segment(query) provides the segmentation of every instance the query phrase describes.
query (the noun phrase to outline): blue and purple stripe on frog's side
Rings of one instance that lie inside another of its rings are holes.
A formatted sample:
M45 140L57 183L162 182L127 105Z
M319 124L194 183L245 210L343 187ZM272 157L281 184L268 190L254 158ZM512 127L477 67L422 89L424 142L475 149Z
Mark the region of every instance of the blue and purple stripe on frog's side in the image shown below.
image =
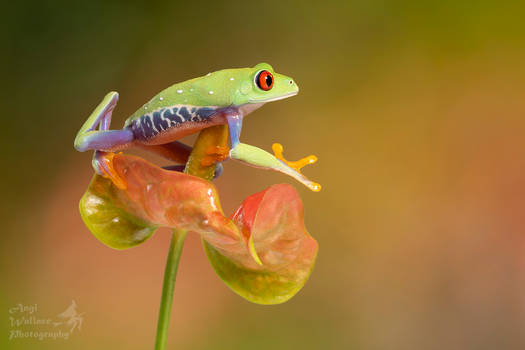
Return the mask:
M136 140L147 140L173 127L177 127L186 122L205 122L215 114L218 108L216 107L202 107L182 105L176 105L178 106L167 107L163 107L139 117L129 120L125 126L126 128L131 129L134 135Z

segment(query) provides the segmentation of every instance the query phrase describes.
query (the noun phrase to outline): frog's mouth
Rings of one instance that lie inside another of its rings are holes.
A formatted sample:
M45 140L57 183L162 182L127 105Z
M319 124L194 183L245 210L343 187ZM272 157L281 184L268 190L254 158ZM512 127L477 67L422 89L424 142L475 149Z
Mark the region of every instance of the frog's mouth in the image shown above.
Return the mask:
M249 103L265 103L280 100L293 96L298 94L298 91L294 91L294 92L289 93L279 96L273 97L266 99L251 99L250 98Z

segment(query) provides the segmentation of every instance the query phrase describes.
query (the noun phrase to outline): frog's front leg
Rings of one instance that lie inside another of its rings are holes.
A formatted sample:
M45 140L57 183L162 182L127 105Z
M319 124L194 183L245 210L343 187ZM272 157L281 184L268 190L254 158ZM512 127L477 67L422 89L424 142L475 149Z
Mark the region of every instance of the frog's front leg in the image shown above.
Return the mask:
M239 137L242 126L242 115L238 108L233 107L229 107L221 110L220 112L227 122L228 126L228 131L230 136L231 144L232 149L239 141ZM219 165L223 161L227 159L230 155L230 148L225 146L211 146L205 150L206 155L202 158L201 163L204 166L210 166L214 164Z
M92 163L94 169L98 174L110 178L117 187L123 189L127 187L125 181L118 176L112 165L113 155L112 151L119 150L129 147L132 143L134 139L133 133L130 129L116 130L109 130L112 112L116 105L118 100L118 93L111 91L95 109L80 129L75 139L74 145L77 150L83 152L89 150L95 150ZM95 129L99 126L99 130Z
M252 166L265 169L269 169L281 172L290 176L302 183L313 191L321 191L321 186L317 183L313 182L306 178L299 170L307 164L312 164L318 160L315 156L309 156L295 162L290 162L284 159L282 155L282 146L279 144L273 144L275 156L257 147L241 143L239 139L242 127L242 114L232 114L227 116L231 145L231 149L229 153L230 158L238 160Z

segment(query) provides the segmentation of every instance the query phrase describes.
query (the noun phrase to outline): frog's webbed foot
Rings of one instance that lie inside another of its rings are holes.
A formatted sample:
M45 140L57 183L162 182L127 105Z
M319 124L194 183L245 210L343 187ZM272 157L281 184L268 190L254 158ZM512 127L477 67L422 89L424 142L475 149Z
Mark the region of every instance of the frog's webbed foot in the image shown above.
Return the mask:
M289 161L284 158L283 153L283 146L279 143L275 143L272 145L272 149L276 158L280 160L293 169L300 173L301 173L301 169L305 166L310 164L314 164L319 159L314 155L310 155L306 157L300 159L296 161Z
M97 150L94 154L92 162L94 168L97 174L110 179L117 188L124 190L127 188L127 183L124 179L120 177L116 171L113 166L113 159L116 153L110 152L105 152Z
M282 155L282 146L279 144L274 144L273 147L275 155L253 146L241 143L238 143L234 148L230 150L230 157L256 167L278 171L290 176L294 178L306 186L311 190L317 192L321 190L321 185L308 179L299 170L307 164L311 164L317 161L317 157L312 155L294 162L287 161Z
M317 192L321 190L321 185L306 179L300 170L307 165L316 163L318 159L315 155L310 155L306 157L300 159L296 161L289 161L284 158L283 153L283 146L279 143L275 143L272 145L272 149L276 158L278 159L289 167L296 171L300 176L300 177L304 179L302 182L313 191Z
M229 153L230 149L228 147L224 146L209 146L205 151L206 155L202 158L201 163L204 166L211 166L211 165L219 163L225 160L229 157Z

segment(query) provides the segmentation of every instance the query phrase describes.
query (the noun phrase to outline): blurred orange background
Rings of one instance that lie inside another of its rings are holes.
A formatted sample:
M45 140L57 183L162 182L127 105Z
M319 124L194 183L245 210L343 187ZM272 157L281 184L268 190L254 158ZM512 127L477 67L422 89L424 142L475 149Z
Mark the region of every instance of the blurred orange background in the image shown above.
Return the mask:
M223 176L216 181L225 211L229 213L246 197L274 183L289 182L299 189L304 202L307 228L321 245L316 266L306 286L289 302L276 306L251 305L230 291L215 275L196 236L187 238L177 280L168 349L525 349L525 137L525 28L522 23L523 3L494 3L490 1L386 1L295 2L144 2L93 1L73 3L64 1L11 3L5 14L2 138L2 214L5 225L0 241L2 325L7 329L0 338L1 349L145 349L153 346L169 232L161 229L147 243L126 251L115 251L100 244L82 223L77 205L92 176L91 154L75 152L72 141L83 122L108 91L117 90L121 96L111 126L119 129L126 118L159 91L172 84L224 68L251 66L263 61L271 63L276 71L293 77L302 89L297 97L267 105L245 119L241 140L270 151L272 142L281 142L289 159L316 153L319 162L303 170L307 176L323 185L321 193L313 193L283 175L226 162ZM70 305L73 299L85 314L82 329L66 340L8 339L9 309L18 304L38 304L38 314L55 316Z

